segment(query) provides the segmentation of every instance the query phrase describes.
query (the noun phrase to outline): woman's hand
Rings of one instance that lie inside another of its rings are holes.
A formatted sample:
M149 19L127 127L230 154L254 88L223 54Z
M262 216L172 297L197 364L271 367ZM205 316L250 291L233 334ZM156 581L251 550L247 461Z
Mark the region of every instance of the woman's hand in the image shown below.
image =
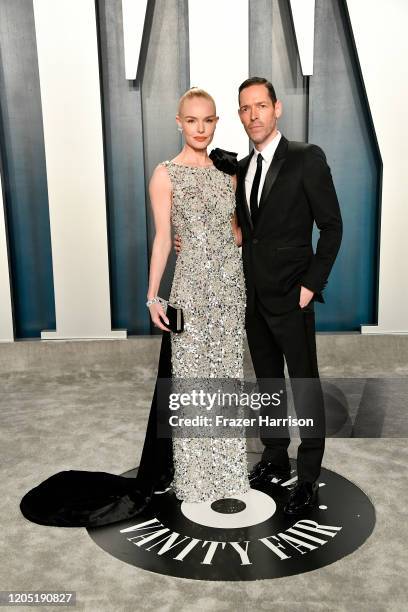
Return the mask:
M242 244L242 232L238 222L236 210L235 210L233 215L231 219L231 223L232 229L234 236L236 245L241 248ZM232 175L231 180L234 191L236 193L237 185L237 175Z
M158 328L168 332L171 331L163 325L163 320L168 326L169 322L164 311L162 304L158 302L150 305L149 310L152 322Z
M235 242L237 247L241 247L242 245L242 232L240 227L238 226L234 229L236 230L233 230L235 238Z
M233 234L234 234L235 242L238 247L242 246L242 232L240 227L238 224L236 212L234 212L234 214L232 218L231 219L231 223Z
M181 238L177 233L174 237L174 248L178 256L181 251L182 245L181 241Z

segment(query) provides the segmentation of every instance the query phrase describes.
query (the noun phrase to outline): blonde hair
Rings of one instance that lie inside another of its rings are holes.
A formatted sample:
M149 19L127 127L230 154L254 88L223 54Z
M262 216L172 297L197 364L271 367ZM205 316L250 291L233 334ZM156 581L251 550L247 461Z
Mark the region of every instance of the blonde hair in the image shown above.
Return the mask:
M185 100L189 100L195 97L200 97L206 99L212 103L214 107L215 115L216 113L216 106L215 102L213 98L209 93L202 89L197 87L193 87L188 90L180 97L178 107L178 114L181 115L182 106Z

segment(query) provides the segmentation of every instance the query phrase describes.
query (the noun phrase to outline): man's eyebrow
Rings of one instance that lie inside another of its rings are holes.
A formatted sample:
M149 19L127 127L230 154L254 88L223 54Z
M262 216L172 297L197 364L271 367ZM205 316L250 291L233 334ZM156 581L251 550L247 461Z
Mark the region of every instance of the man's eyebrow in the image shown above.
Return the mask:
M254 103L255 104L259 104L268 103L268 101L266 100L261 100ZM247 106L251 105L247 103L248 104L243 104L238 108L242 108L246 106Z

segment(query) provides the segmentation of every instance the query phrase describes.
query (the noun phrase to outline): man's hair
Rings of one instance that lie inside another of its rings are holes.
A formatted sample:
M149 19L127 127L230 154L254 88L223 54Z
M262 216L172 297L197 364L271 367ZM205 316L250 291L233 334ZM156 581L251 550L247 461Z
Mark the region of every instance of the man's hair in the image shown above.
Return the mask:
M268 93L273 105L275 105L277 98L274 87L271 82L266 79L262 77L252 77L247 79L239 86L238 97L238 102L240 97L240 93L245 89L251 86L260 84L264 85L267 89Z
M214 110L216 115L216 106L215 102L213 98L209 93L202 89L197 87L193 87L188 90L180 97L178 107L178 113L180 116L184 100L185 101L191 99L195 97L200 97L206 99L211 102L214 106Z

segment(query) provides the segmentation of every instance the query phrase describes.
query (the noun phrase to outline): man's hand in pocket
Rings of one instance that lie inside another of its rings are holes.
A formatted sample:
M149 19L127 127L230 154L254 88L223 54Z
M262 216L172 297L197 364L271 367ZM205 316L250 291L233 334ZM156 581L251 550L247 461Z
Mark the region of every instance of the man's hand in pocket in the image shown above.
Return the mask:
M305 308L310 302L314 296L314 292L302 286L301 288L300 295L299 304L301 308Z

